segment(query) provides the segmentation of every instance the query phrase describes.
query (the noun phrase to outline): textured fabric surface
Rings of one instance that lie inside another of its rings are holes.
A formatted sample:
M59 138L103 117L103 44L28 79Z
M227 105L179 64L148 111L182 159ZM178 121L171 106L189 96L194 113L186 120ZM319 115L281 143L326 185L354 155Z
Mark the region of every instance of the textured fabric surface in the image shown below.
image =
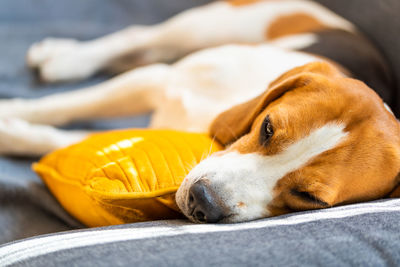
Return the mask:
M64 249L58 247L46 239L37 239L41 245L26 243L28 247L16 247L17 254L10 245L0 249L0 263L11 262L9 256L16 256L22 266L101 266L150 265L156 266L175 265L289 265L317 265L329 266L360 265L367 266L400 265L398 227L400 219L399 202L393 199L320 211L300 213L243 224L215 226L191 225L184 221L169 221L133 224L102 229L85 230L81 233L96 233L94 243L86 243L82 237L55 244L73 245ZM31 43L47 36L88 39L108 33L133 23L151 24L162 20L179 11L193 5L207 2L200 0L68 0L55 2L51 0L1 0L0 8L0 97L35 97L55 92L75 89L104 80L103 75L78 84L56 85L37 85L24 64L25 51ZM81 226L63 211L29 167L33 159L9 158L2 157L0 161L0 243L36 235L73 229ZM399 43L398 26L398 0L365 1L361 0L318 0L353 21L377 43L390 61L394 70L399 73L400 60L398 52ZM82 122L69 126L70 128L105 129L132 126L140 127L147 125L147 116L138 118L110 121ZM45 254L35 257L29 257L37 254L36 246ZM113 229L124 229L122 233L106 232ZM119 238L107 242L107 234ZM384 20L392 20L388 27L382 24ZM366 14L367 10L371 10L371 18ZM51 254L47 248L56 248ZM66 237L61 235L51 235L51 237ZM339 210L345 213L332 213ZM257 227L250 227L255 223Z
M165 219L174 219L183 218L175 201L175 194L183 180L192 168L208 155L224 148L205 133L192 133L168 130L140 129L127 129L110 131L94 134L81 142L52 152L33 165L33 169L38 173L49 189L65 209L78 220L89 227L114 225L119 224Z
M39 237L0 247L0 265L31 266L235 266L398 266L400 262L400 250L398 224L400 217L400 199L366 203L316 211L298 213L246 223L223 225L197 225L182 221L164 221L120 226L108 228L86 230Z

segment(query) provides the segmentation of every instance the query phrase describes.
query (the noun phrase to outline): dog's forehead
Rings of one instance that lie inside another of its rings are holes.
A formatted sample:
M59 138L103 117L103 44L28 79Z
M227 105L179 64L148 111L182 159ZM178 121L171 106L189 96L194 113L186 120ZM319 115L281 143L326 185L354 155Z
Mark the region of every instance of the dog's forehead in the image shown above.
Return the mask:
M347 124L367 118L372 121L376 118L386 123L393 124L394 115L390 109L374 91L362 82L350 78L338 77L318 77L309 79L307 85L300 89L290 90L264 108L260 115L255 121L255 124L261 122L266 115L273 117L278 124L282 124L286 123L294 126L303 124L310 126L307 127L317 128L333 121L339 121ZM304 129L308 131L311 129Z
M232 145L233 149L241 153L256 152L268 155L276 154L284 151L287 146L304 138L314 131L322 128L326 125L343 125L346 132L353 133L349 141L360 142L360 137L366 142L373 142L380 138L379 142L382 144L396 142L389 137L376 134L384 128L392 128L389 132L397 131L393 128L398 128L398 121L377 94L363 83L350 79L322 80L311 80L305 88L300 90L292 90L286 93L271 103L257 116L252 125L249 133ZM260 136L263 132L263 121L268 117L274 131L274 135L268 145L264 146L259 142Z

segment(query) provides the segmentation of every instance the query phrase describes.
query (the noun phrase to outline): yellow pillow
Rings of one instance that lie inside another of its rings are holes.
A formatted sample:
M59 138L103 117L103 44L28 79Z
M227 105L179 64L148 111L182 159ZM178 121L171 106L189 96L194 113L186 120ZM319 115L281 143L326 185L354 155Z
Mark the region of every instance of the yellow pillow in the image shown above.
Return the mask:
M91 227L161 219L178 218L182 216L179 212L175 202L175 193L184 178L193 167L209 154L222 149L220 145L204 134L189 133L165 130L140 130L134 129L105 132L92 135L80 143L52 152L33 165L33 168L43 180L54 195L65 209L84 224Z

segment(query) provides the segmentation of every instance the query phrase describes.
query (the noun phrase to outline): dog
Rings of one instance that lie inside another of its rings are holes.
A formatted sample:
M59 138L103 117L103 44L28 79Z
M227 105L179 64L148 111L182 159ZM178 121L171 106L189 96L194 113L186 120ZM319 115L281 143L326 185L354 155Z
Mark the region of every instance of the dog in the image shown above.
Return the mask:
M188 10L162 23L151 26L134 26L113 34L91 41L83 42L61 39L47 39L32 46L26 55L29 66L38 70L42 79L47 82L59 82L83 79L101 70L121 71L131 69L123 74L93 87L29 100L25 99L0 100L0 153L10 155L41 155L83 139L90 133L83 131L66 131L54 127L78 120L127 116L153 111L149 128L168 128L188 131L207 132L227 148L200 162L185 178L176 195L177 204L186 217L195 222L222 223L241 222L303 210L326 208L343 204L400 196L400 126L389 107L383 101L393 87L389 69L380 53L351 23L316 3L305 0L234 0L216 2Z

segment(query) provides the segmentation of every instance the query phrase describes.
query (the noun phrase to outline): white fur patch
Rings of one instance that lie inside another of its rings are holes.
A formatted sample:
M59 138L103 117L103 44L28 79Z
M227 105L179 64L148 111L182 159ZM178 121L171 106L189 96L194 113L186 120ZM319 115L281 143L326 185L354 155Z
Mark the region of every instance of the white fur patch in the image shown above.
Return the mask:
M55 128L47 125L31 124L25 121L16 118L0 119L0 155L6 154L9 155L13 155L36 156L43 155L58 148L67 146L80 141L87 137L89 133L84 131L67 131Z
M296 50L299 50L310 46L318 41L318 39L316 35L312 33L307 33L305 34L298 34L279 38L270 42L270 44L281 48Z
M205 178L209 180L212 190L220 197L222 201L230 210L230 215L224 222L234 222L250 220L269 216L266 207L273 197L273 190L278 180L287 174L300 168L318 155L335 147L347 134L343 130L345 125L332 124L328 124L312 132L306 137L288 146L284 152L271 156L266 156L254 153L245 154L241 154L234 152L227 153L221 156L212 156L206 159L196 166L189 174L182 184L177 193L177 202L182 211L189 217L186 213L186 204L185 204L190 186L200 178Z
M393 116L394 114L389 106L385 103L384 104L385 109L391 113Z
M152 125L159 128L161 127L203 132L208 130L209 126L218 114L236 105L247 101L263 93L271 82L284 73L296 67L322 60L312 55L283 49L267 44L254 46L240 45L226 45L197 52L183 59L174 65L174 76L169 75L169 82L166 87L167 101L158 109Z

